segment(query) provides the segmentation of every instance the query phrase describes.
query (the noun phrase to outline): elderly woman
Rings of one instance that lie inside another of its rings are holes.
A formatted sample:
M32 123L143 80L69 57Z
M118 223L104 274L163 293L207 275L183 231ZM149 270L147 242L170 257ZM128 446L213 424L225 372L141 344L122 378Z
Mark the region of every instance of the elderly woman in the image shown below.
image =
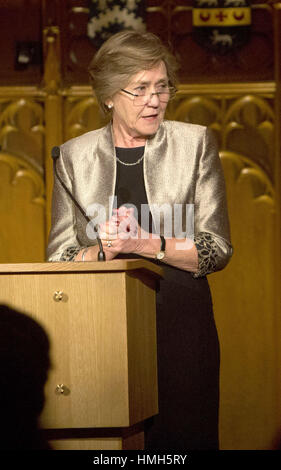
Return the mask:
M104 207L107 215L99 223L99 233L107 260L123 257L144 257L163 266L164 276L157 293L157 331L159 398L159 414L148 422L145 434L146 449L218 449L218 410L219 348L209 289L206 275L224 267L230 259L232 251L230 241L223 175L215 142L209 130L202 126L164 120L167 104L175 94L176 61L154 34L124 31L109 38L99 50L90 64L90 73L95 94L101 109L111 115L111 122L103 128L86 133L63 144L58 162L58 172L79 203L92 215L96 214L93 208ZM93 233L56 178L54 186L52 224L48 249L48 261L96 261L99 247Z

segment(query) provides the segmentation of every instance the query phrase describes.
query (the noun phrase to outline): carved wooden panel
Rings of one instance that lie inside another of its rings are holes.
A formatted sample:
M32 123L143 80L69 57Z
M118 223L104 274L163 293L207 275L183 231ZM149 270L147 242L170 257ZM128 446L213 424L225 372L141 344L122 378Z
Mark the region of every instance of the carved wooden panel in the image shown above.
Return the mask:
M0 219L1 223L0 238L0 244L1 248L0 259L0 263L27 262L40 262L45 260L45 213L44 182L42 173L40 174L34 167L24 160L11 154L0 152Z
M68 95L64 102L64 141L94 129L97 129L103 126L108 120L101 115L96 99L92 96L75 96ZM77 90L79 94L79 87Z
M44 164L44 135L45 131L44 120L44 107L42 101L37 98L32 96L24 95L25 90L22 88L22 94L16 97L16 93L9 95L12 89L5 89L0 89L0 148L4 151L20 156L25 160L33 165L42 172Z
M276 200L271 182L261 167L238 153L222 151L221 155L226 181L234 254L230 264L222 271L208 276L213 295L215 317L221 346L220 427L220 441L222 449L253 449L271 449L279 431L280 421L277 413L279 398L279 366L275 355L280 345L280 336L276 335L276 314L274 302L275 290L275 274L274 261L276 256L274 242Z
M256 162L266 173L273 181L274 177L274 95L273 91L268 93L259 93L254 89L251 93L251 86L248 85L249 92L244 95L242 86L239 94L239 85L236 93L231 93L231 90L227 91L227 87L220 87L226 91L223 93L215 90L211 93L200 94L200 89L197 94L192 94L186 90L186 86L180 86L178 95L175 100L171 102L168 110L167 117L171 119L199 124L207 126L213 129L217 137L220 149L227 150L240 153Z

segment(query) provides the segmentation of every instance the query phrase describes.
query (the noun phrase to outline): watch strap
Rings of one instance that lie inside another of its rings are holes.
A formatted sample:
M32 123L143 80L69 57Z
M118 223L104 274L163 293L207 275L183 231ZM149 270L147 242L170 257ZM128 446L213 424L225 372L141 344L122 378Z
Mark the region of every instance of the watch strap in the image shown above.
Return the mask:
M163 259L165 255L166 240L165 240L164 236L160 235L161 245L160 250L157 254L156 252L155 259L157 259L159 261L163 260Z
M166 241L164 237L165 236L160 235L161 242L161 246L160 251L166 252L165 251L166 245Z

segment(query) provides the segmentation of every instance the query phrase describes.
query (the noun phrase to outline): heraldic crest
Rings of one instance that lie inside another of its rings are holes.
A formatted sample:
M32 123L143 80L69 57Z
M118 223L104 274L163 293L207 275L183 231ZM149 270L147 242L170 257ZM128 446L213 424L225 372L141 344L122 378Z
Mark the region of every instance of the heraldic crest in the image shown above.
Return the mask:
M193 24L193 36L196 42L212 51L220 54L224 54L244 45L248 41L250 36L251 16L251 8L249 0L194 0L192 12Z
M124 29L131 29L141 31L145 31L145 23L144 19L145 13L145 4L144 0L88 0L89 8L89 19L87 27L88 36L95 46L100 47L104 41L108 39L112 35Z

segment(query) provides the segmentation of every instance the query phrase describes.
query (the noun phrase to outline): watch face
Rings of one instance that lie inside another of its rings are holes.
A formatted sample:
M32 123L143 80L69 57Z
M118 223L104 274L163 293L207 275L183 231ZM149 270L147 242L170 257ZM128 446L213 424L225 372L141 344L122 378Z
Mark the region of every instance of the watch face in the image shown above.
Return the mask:
M165 252L163 251L161 251L157 253L156 257L158 260L162 260L164 258L165 254Z

